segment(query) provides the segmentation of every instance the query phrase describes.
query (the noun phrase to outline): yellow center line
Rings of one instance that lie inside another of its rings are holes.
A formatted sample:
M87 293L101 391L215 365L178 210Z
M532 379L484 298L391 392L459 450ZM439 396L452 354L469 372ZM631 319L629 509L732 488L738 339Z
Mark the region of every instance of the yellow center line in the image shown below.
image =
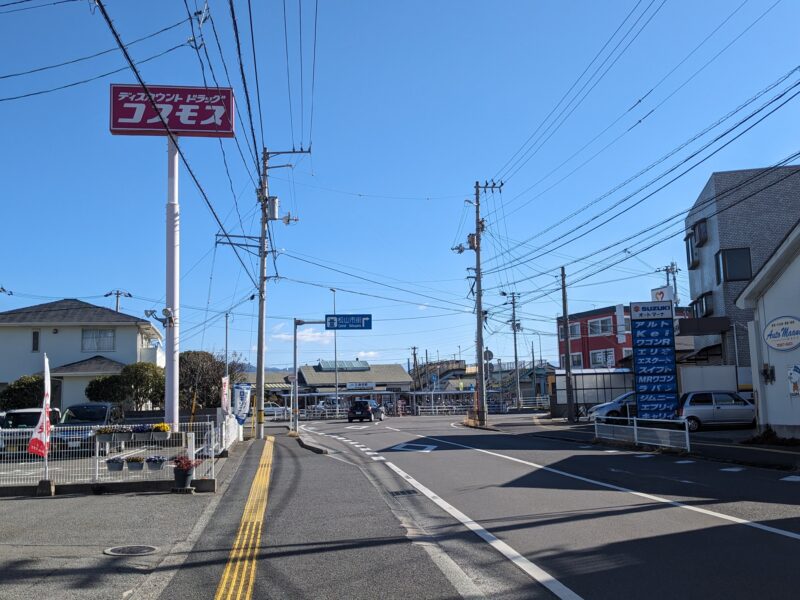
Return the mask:
M245 506L240 524L224 571L216 591L215 600L251 600L255 576L257 555L268 498L268 489L273 457L274 437L270 436L266 438L260 460Z

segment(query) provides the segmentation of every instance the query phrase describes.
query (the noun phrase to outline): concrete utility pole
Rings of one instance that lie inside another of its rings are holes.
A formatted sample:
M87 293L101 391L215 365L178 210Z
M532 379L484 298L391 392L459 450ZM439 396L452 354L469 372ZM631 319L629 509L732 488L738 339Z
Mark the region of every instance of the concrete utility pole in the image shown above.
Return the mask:
M338 330L334 329L334 348L335 378L335 400L337 408L339 403L339 388L338 365L337 331ZM333 294L333 313L336 314L336 288L330 288L330 290Z
M227 311L225 314L225 377L229 377L228 345L229 321L229 314Z
M116 296L116 304L115 311L118 312L120 311L120 297L133 297L130 293L126 291L117 289L118 290L113 290L105 294L104 293L104 297L109 297L113 295Z
M501 190L504 184L493 181L490 183L485 181L483 185L476 181L474 187L475 199L473 203L475 207L475 233L468 235L468 247L475 251L476 262L475 271L476 325L476 364L478 372L476 380L475 399L475 409L478 423L484 427L487 422L486 373L484 362L483 326L485 318L482 303L481 241L481 235L485 227L480 211L480 197L482 192ZM463 253L465 249L462 243L452 249L459 253Z
M657 269L657 272L664 272L666 277L666 287L673 287L673 299L676 307L679 302L679 298L677 286L676 274L681 270L673 260L669 265ZM670 276L672 277L672 281L670 281Z
M511 296L512 312L512 318L510 322L512 327L514 346L515 374L516 382L516 390L517 400L516 405L518 410L522 408L522 401L520 380L517 341L517 333L521 328L516 318L516 300L519 294L515 292L508 294L505 292L499 292L504 296Z
M291 166L286 164L273 166L269 166L269 159L274 156L286 154L309 154L310 150L300 150L269 152L265 147L262 152L262 175L260 186L256 191L261 208L261 228L258 248L259 262L259 307L257 347L257 367L256 382L257 390L256 435L257 439L264 439L264 400L265 332L267 266L267 256L269 251L268 224L270 220L281 220L286 224L298 220L289 214L282 218L279 217L278 197L269 196L268 172L270 168L283 168Z
M566 281L565 269L562 265L561 270L562 294L562 303L564 334L565 344L566 342L565 357L566 391L567 401L567 414L569 422L575 422L576 418L571 375L571 349L569 325L569 316L567 300Z

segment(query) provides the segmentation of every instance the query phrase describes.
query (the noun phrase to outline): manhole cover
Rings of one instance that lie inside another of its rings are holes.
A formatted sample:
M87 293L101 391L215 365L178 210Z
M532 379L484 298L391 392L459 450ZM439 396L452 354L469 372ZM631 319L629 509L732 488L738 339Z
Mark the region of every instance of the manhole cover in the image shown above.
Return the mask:
M393 491L389 494L395 497L404 496L416 495L418 493L417 490L411 489L406 489L405 490Z
M159 548L147 545L130 545L128 546L111 547L104 550L104 554L115 556L137 556L155 553Z

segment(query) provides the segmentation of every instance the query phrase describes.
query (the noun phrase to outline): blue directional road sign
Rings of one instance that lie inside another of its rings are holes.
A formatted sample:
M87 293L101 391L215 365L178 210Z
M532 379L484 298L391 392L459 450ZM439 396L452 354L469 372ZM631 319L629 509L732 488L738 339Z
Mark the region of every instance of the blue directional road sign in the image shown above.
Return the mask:
M372 315L368 314L345 314L331 315L329 314L325 316L325 330L355 330L372 329Z

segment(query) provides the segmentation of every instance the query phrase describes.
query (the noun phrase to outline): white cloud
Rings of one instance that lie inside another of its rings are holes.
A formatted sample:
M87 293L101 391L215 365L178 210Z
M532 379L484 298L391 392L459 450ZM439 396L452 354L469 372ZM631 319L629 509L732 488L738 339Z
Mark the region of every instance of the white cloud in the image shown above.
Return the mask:
M428 309L428 305L426 304L419 304L421 305L417 305L418 310L423 311Z
M333 340L333 331L318 330L310 326L309 328L299 329L297 334L298 344L315 343L327 345L332 344ZM293 341L293 335L288 333L278 333L271 336L272 339L291 342Z
M358 351L357 355L359 359L368 359L377 358L380 354L376 351Z
M282 331L286 328L286 323L282 322L275 324L271 329L271 333L278 333Z

